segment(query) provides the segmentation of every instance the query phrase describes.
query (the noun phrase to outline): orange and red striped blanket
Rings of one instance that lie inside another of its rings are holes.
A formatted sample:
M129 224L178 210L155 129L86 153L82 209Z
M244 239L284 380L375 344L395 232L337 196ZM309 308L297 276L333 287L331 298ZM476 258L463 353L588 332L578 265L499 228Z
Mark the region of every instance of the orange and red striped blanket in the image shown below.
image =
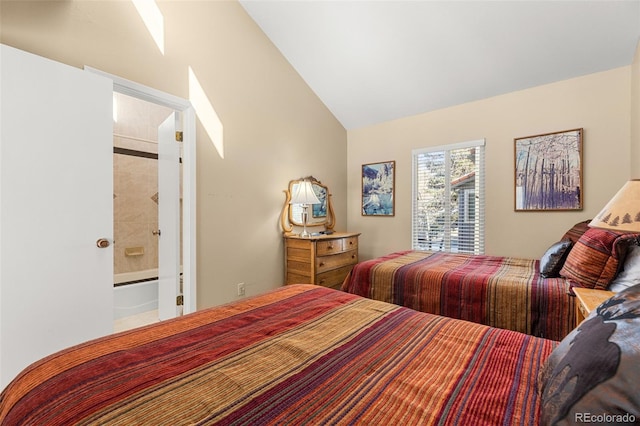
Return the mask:
M512 330L559 341L575 328L574 298L568 294L567 282L561 278L541 278L538 260L491 256L422 251L401 251L357 264L343 284L342 290L362 296L408 307L413 309Z
M537 372L556 342L440 316L435 316L325 288L308 285L293 285L259 296L82 344L52 355L25 369L0 395L0 425L47 425L94 424L153 425L230 424L245 425L280 424L379 424L389 425L466 424L481 425L512 424L537 425L540 407L535 386Z

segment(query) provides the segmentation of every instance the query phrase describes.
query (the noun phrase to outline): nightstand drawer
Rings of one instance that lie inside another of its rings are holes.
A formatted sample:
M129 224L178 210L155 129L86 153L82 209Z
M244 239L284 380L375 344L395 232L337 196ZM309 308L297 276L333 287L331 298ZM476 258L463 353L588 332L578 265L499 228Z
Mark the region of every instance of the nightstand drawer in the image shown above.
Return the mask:
M316 259L316 270L318 274L347 265L351 265L357 263L358 257L357 250L351 250L349 251L333 255L318 257Z
M344 251L351 250L357 250L358 248L358 237L351 237L343 239Z
M337 253L344 251L344 243L343 245L345 239L339 238L334 239L322 241L318 241L316 244L317 256L322 256L329 255Z

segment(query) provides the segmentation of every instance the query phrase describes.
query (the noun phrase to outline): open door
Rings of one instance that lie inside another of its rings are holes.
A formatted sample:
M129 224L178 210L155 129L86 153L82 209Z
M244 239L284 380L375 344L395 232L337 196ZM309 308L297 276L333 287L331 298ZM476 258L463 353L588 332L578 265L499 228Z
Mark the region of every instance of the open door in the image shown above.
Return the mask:
M175 142L175 130L181 127L175 124L176 118L169 118L159 131L158 142L163 141L158 153L163 157L158 166L174 168L172 173L166 173L169 186L178 184L180 189L172 188L173 194L177 191L179 195L162 195L159 187L159 208L163 205L162 198L175 198L177 204L165 205L171 211L167 217L162 209L158 211L163 217L178 218L174 224L157 226L160 231L159 242L168 241L161 236L174 231L174 226L180 226L182 233L175 232L183 240L177 239L177 246L172 246L171 250L180 250L176 254L162 253L163 259L170 259L169 262L159 261L164 270L157 274L164 279L160 287L159 301L159 319L171 318L177 314L171 312L191 313L197 310L196 271L196 122L195 110L189 101L90 67L84 66L86 70L109 79L113 82L113 91L170 108L181 118L182 140L179 144ZM180 309L175 306L177 294L183 294L184 304ZM163 158L177 158L166 162ZM161 152L165 147L170 152ZM177 173L181 180L174 179ZM169 264L169 271L164 269ZM181 209L178 214L175 208ZM159 175L166 175L163 171ZM175 269L179 272L174 275Z
M1 89L0 98L0 390L28 364L65 347L111 333L113 329L113 265L112 98L113 84L109 79L0 44Z
M181 239L180 232L180 187L181 183L180 170L180 146L176 139L177 112L173 112L158 128L158 221L159 225L158 248L158 268L159 290L158 315L160 320L172 318L182 313L182 309L177 303L177 299L180 292L180 243Z

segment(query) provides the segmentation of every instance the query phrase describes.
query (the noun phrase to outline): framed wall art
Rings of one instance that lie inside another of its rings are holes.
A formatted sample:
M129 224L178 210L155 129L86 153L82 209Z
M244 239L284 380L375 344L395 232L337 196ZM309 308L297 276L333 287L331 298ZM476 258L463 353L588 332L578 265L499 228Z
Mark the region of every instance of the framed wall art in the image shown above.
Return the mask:
M378 163L364 164L362 167L362 216L394 216L395 212L394 208L395 172L395 161L387 161Z
M583 210L583 175L582 164L583 128L519 138L515 138L515 192L514 197L515 211L542 211Z

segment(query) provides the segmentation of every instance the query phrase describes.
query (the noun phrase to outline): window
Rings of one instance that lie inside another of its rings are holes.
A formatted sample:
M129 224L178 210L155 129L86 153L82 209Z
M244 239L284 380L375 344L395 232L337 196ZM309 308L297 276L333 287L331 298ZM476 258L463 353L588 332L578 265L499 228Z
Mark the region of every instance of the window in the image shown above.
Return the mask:
M413 249L479 254L484 253L484 140L480 140L444 146L413 150L413 188L412 245Z

